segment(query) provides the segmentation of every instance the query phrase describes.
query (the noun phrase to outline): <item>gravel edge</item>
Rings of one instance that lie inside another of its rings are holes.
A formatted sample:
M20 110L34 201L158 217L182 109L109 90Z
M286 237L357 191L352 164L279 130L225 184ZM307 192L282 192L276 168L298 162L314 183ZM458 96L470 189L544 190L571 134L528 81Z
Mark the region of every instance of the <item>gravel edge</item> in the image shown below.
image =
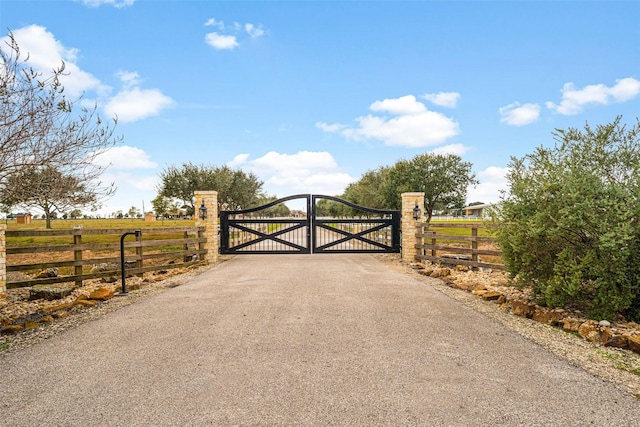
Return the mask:
M99 318L104 315L168 289L183 285L187 281L216 266L208 265L200 267L193 268L188 271L167 278L159 281L150 283L139 289L130 291L127 296L116 296L106 301L101 302L95 306L72 311L68 317L58 319L48 325L42 325L36 329L24 330L14 335L8 334L0 334L0 358L4 354L19 352L29 347L82 324Z

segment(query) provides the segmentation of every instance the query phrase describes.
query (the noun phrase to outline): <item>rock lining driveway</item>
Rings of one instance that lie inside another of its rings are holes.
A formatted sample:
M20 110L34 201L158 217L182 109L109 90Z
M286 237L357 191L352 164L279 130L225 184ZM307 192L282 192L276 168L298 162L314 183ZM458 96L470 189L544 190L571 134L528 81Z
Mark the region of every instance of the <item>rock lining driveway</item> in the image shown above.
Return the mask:
M181 286L159 293L23 350L0 356L0 426L73 425L297 425L550 426L635 426L640 425L640 401L560 359L531 342L412 277L392 269L368 255L239 256L214 267Z

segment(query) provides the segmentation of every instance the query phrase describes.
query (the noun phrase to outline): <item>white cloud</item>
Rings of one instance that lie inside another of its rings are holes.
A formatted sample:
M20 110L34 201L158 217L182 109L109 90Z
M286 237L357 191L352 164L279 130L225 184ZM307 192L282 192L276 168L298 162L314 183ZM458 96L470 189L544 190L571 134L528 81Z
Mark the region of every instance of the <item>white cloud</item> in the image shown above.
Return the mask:
M459 99L460 99L460 94L456 92L440 92L432 94L426 94L421 97L427 100L436 105L449 108L455 108Z
M150 169L157 168L157 163L151 161L148 154L140 148L128 146L116 146L98 155L94 162L98 165L106 167L107 165L112 169L125 169L129 170L134 169Z
M438 154L442 155L451 154L462 156L464 154L468 151L468 147L467 147L462 144L450 144L431 150L430 153L438 155Z
M97 165L108 167L98 180L104 184L114 182L117 189L115 195L106 202L106 206L99 210L103 214L108 214L117 210L127 210L133 205L142 208L141 201L146 199L147 203L145 209L152 210L150 201L155 197L160 180L158 174L149 175L150 171L154 172L158 165L150 159L148 154L140 148L128 146L116 146L98 155L94 161Z
M292 155L279 153L272 151L253 161L252 164L260 169L269 172L280 171L284 169L296 170L297 172L304 171L310 171L319 169L336 168L337 164L331 154L327 152L316 152L302 151Z
M226 26L223 22L210 17L204 24L207 27L215 27L219 31L215 32L206 33L205 40L207 44L218 50L232 50L240 46L239 36L244 36L248 35L251 39L256 39L264 35L265 31L262 25L256 25L252 23L241 24L235 21L231 26Z
M173 100L157 89L141 89L136 87L122 90L108 101L104 108L105 113L110 116L117 116L119 121L123 123L136 121L159 114L161 110L173 104Z
M264 29L260 26L256 27L254 24L248 23L246 24L245 25L245 31L249 34L251 38L256 38L260 37L264 35Z
M398 98L375 101L370 105L370 109L375 112L386 112L395 117L369 115L356 118L358 126L353 127L337 124L330 125L324 122L317 122L315 126L327 132L341 132L346 138L358 141L375 140L381 140L385 145L415 148L440 144L455 136L459 133L459 124L452 119L438 112L429 111L424 104L416 100L415 96L409 95Z
M75 0L81 2L85 5L91 7L98 7L102 5L112 5L117 8L127 7L128 6L132 6L135 2L135 0Z
M588 85L581 89L576 88L574 83L570 82L565 84L562 89L562 99L559 105L549 101L545 104L549 109L564 115L573 115L578 114L583 111L584 107L590 104L597 104L604 105L629 101L640 94L640 81L633 78L626 78L617 80L615 85L611 87L602 84Z
M398 98L392 99L385 99L382 101L376 101L370 105L370 110L378 112L387 112L396 115L415 114L419 114L427 111L425 105L417 101L414 95L409 95Z
M332 155L327 152L317 152L303 151L293 154L285 154L272 151L257 159L248 162L249 155L243 154L236 156L232 162L239 160L243 161L244 166L265 181L265 188L269 194L276 194L282 197L298 193L308 193L333 195L342 193L347 185L356 179L341 171Z
M359 125L357 128L349 128L342 131L343 135L350 139L359 141L371 139L375 139L383 141L385 145L415 148L440 144L458 134L458 124L451 119L437 112L427 111L421 114L405 115L389 119L370 115L356 119Z
M616 85L610 89L609 93L613 99L617 102L625 102L630 100L634 98L640 94L640 80L632 78L623 78L625 79L616 80Z
M139 85L141 81L139 74L136 72L124 71L120 71L115 75L122 81L124 88L130 88Z
M144 90L137 87L141 81L139 74L131 71L120 71L116 74L123 84L123 90L114 96L110 98L111 87L104 84L96 77L80 68L77 63L79 59L79 53L77 49L65 47L49 32L43 26L31 25L14 31L14 35L24 55L29 55L28 65L37 71L43 73L44 77L48 76L52 69L60 67L64 60L65 66L64 75L59 78L70 100L74 101L83 96L81 105L92 108L96 100L91 99L89 94L95 93L99 105L104 102L104 111L107 116L118 115L119 120L126 122L138 120L158 113L173 102L170 98L162 94L158 89ZM3 37L2 42L7 39Z
M205 37L206 43L218 50L232 50L239 46L235 35L224 35L214 32L211 33L208 33Z
M514 126L521 126L529 124L538 120L541 107L537 104L532 104L530 103L522 105L518 102L516 102L500 108L498 109L501 116L501 122Z
M496 203L500 201L501 190L508 190L508 182L506 176L509 168L503 167L491 166L477 173L477 178L480 183L476 187L470 186L468 189L468 202Z
M239 154L234 157L234 159L226 163L227 166L231 168L236 168L247 163L248 158L249 160L250 154L248 153L242 153L244 154Z
M74 101L88 91L95 91L99 94L107 94L110 88L103 84L93 75L80 69L77 63L79 54L77 49L64 47L44 26L30 25L13 31L14 36L19 45L24 58L29 57L28 65L37 71L43 73L44 77L49 76L52 70L60 67L64 60L65 66L64 75L59 78L65 89L65 93ZM0 42L4 43L8 39L4 37Z
M221 31L224 30L224 23L221 21L219 21L214 18L209 18L205 23L204 25L207 26L214 26L220 29Z
M315 125L318 128L326 132L337 132L347 127L346 125L340 124L328 124L324 122L316 122Z
M117 189L116 195L125 196L130 199L137 200L141 196L140 191L150 192L155 191L160 183L160 179L156 176L138 176L137 174L126 171L113 171L109 170L101 176L101 180L103 183L114 182ZM151 205L147 207L151 210Z

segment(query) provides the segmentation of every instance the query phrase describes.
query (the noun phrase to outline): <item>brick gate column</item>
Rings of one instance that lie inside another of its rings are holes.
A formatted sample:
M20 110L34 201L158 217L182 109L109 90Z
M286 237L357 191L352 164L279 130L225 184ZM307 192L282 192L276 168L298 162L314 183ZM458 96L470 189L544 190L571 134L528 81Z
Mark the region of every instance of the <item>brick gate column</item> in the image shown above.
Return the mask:
M407 263L414 262L415 260L416 251L415 246L417 242L415 235L416 233L416 220L413 218L414 212L413 212L416 202L421 211L421 216L424 212L424 193L422 192L401 193L402 203L401 213L402 217L401 221L402 239L402 260Z
M219 228L218 209L218 191L197 191L194 193L196 201L194 215L197 217L196 226L205 226L205 236L207 240L205 247L208 251L205 258L210 264L217 263L219 258L219 236L218 232ZM201 220L199 210L203 200L207 211L207 219Z

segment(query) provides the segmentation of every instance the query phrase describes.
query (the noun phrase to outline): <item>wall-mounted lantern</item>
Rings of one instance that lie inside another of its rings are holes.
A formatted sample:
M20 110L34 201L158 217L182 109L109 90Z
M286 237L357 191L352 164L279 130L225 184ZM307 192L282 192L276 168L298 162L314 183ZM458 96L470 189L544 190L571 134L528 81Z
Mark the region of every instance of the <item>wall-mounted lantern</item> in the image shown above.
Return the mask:
M205 205L204 198L203 198L201 202L201 204L198 210L199 212L199 217L201 220L205 220L207 217L207 209Z
M419 206L417 201L415 202L415 206L413 209L413 219L417 221L418 220L420 219L421 215L421 210Z

